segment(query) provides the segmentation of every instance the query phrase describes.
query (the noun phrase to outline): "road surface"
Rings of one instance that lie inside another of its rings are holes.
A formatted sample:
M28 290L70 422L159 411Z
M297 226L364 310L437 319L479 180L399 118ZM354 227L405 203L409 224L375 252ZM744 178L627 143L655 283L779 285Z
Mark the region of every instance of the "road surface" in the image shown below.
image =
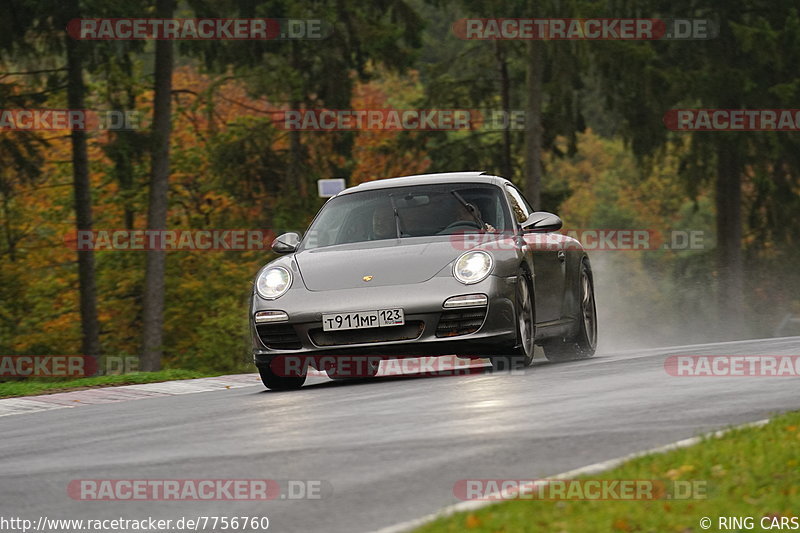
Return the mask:
M454 377L396 377L345 383L314 377L298 392L273 392L254 386L0 417L0 516L11 517L167 519L203 516L268 516L271 531L369 532L434 512L457 501L452 492L455 481L470 478L540 478L735 424L766 418L776 413L800 408L797 377L672 377L664 370L665 357L676 354L741 354L800 355L800 337L794 337L601 354L589 360L555 364L539 361L520 375L483 373ZM92 502L72 499L67 492L69 481L81 479L253 479L324 481L322 500L181 502L147 501Z

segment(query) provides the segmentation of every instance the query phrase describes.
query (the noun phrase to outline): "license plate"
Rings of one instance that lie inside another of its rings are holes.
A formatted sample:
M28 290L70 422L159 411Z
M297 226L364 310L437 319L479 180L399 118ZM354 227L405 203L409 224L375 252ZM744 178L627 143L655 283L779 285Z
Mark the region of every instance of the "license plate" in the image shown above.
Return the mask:
M326 331L355 329L404 325L404 314L402 309L397 308L395 309L386 309L371 311L364 311L347 313L327 314L322 314L323 330Z

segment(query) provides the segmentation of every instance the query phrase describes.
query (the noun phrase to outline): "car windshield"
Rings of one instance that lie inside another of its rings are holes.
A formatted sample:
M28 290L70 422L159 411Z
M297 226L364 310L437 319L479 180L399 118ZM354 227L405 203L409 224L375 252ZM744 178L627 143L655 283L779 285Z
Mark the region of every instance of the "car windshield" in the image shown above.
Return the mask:
M312 224L303 243L303 248L310 249L342 244L389 239L455 234L471 232L502 232L510 227L510 217L500 188L489 184L474 184L452 183L442 184L398 187L351 193L334 198L325 205Z

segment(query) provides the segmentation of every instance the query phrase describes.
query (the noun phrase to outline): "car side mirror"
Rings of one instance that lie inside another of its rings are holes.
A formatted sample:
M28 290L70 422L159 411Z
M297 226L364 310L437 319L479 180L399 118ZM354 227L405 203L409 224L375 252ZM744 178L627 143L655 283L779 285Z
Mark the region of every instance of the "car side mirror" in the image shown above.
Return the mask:
M562 228L563 224L562 220L556 215L548 212L540 211L531 213L527 220L521 224L521 227L524 232L551 232L556 231Z
M300 242L300 235L291 231L290 233L286 233L279 236L274 240L271 246L272 250L277 253L282 254L292 253L296 251Z

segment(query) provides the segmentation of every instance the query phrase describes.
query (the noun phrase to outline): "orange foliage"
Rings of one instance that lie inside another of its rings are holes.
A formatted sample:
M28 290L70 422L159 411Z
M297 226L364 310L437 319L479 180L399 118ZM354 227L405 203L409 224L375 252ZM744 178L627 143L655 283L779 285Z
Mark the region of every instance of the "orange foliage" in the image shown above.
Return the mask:
M398 149L397 142L401 135L419 135L414 132L409 133L394 131L360 131L356 137L353 149L353 157L355 165L351 179L352 184L388 177L408 175L423 173L429 168L431 163L425 153L413 152ZM421 96L421 87L419 86L418 73L412 72L406 76L386 73L382 73L380 79L356 86L351 103L353 109L365 109L412 108L413 102Z

